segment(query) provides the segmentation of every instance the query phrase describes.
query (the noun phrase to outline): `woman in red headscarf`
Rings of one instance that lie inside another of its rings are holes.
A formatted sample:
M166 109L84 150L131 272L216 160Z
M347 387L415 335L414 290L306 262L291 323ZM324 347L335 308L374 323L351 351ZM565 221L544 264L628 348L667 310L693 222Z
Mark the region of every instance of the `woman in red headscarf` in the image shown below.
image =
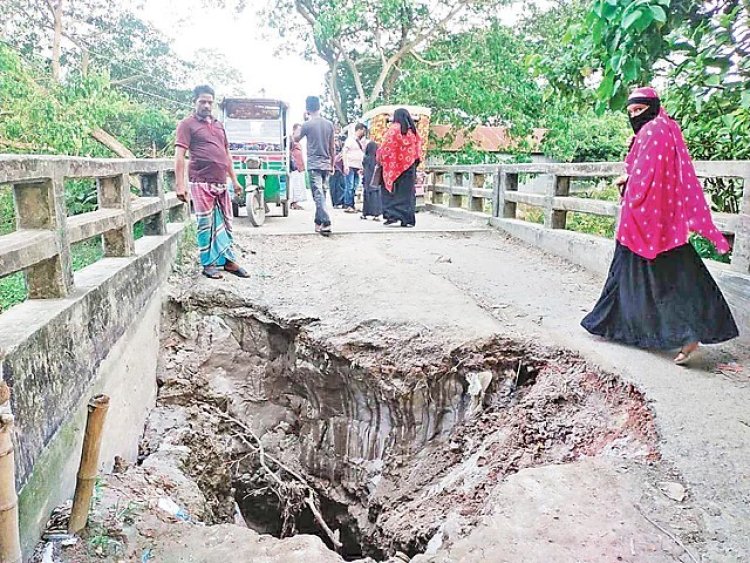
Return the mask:
M582 320L582 326L592 333L615 341L648 349L680 349L674 361L681 365L688 362L700 343L711 344L727 341L738 336L738 330L727 303L703 262L687 239L692 230L711 241L722 254L730 250L729 244L713 223L712 217L678 124L668 116L654 88L638 88L628 98L628 112L635 135L625 162L627 175L617 180L623 191L621 215L617 233L615 254L603 292L593 311Z
M421 139L417 131L416 126L407 109L399 108L394 113L392 124L386 133L382 144L377 152L377 161L382 166L383 186L382 196L384 224L389 225L400 222L402 227L414 227L416 220L416 170L422 157Z

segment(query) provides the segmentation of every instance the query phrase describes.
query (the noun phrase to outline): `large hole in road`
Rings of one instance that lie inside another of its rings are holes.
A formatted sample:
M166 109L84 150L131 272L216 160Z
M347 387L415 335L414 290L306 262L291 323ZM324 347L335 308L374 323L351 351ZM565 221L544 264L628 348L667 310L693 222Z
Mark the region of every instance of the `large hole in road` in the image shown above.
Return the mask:
M639 392L613 375L601 373L573 354L514 339L497 337L449 348L421 328L417 336L408 336L410 329L369 321L333 338L317 338L314 320L283 320L242 305L192 300L170 304L170 334L167 338L161 368L158 406L148 426L142 453L147 455L166 439L192 449L185 468L208 498L207 522L232 522L236 505L249 528L283 538L297 533L315 534L349 561L368 556L380 561L400 551L412 557L442 537L446 522L465 531L478 520L493 486L512 474L528 467L571 462L586 456L610 455L633 459L654 459L656 438L652 416Z

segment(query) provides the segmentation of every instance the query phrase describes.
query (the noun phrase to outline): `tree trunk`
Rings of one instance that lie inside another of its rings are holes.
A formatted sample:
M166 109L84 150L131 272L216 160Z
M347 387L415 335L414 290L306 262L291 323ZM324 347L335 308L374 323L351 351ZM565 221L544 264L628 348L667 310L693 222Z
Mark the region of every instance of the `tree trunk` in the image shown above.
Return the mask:
M82 53L82 61L81 72L83 77L86 77L88 74L88 70L90 62L90 54L88 49L84 49Z
M338 84L338 61L335 61L329 64L328 83L338 121L341 126L345 126L347 123L347 117L342 105Z
M56 83L60 81L61 68L60 67L61 50L62 28L63 4L65 0L57 0L54 9L54 32L52 58L52 70L53 78Z

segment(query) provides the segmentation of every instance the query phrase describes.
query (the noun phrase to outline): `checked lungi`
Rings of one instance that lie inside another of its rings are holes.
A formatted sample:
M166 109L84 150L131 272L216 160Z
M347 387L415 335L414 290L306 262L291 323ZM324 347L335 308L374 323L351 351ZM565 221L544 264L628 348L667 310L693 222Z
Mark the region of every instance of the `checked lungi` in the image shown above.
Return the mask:
M193 204L197 220L197 238L201 264L204 268L212 265L222 267L229 261L236 262L233 248L232 225L232 203L227 184L201 183L189 183L190 187Z

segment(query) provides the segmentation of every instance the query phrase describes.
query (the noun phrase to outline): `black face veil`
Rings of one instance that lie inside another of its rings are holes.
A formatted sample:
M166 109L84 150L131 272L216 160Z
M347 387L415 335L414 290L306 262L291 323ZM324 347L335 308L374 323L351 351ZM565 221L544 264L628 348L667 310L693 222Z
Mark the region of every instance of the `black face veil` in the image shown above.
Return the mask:
M639 97L635 97L628 100L628 106L635 104L644 104L648 106L642 113L634 117L629 117L630 122L633 129L636 134L640 131L643 126L658 116L660 109L660 100L657 98Z

